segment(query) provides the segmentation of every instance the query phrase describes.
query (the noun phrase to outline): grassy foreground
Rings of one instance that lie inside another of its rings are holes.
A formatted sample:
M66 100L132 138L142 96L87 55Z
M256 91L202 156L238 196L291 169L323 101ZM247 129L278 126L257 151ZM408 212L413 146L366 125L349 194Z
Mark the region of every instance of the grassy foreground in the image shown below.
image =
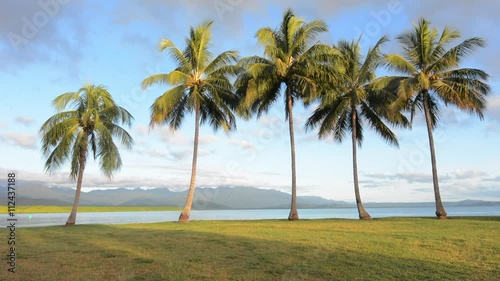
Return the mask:
M69 227L17 228L16 246L18 255L16 273L9 273L5 261L0 272L0 280L238 280L497 280L500 275L500 217L454 218L447 220L438 220L431 218L391 218L368 221L348 220L304 220L296 222L277 221L197 221L186 224L168 223L118 225L84 225ZM0 231L0 238L9 236L4 226ZM2 248L7 253L6 242Z
M175 211L182 210L182 207L160 206L78 206L78 212L121 212L144 211ZM70 213L73 206L16 206L16 213L24 214L41 213ZM2 214L7 214L7 207L2 208Z

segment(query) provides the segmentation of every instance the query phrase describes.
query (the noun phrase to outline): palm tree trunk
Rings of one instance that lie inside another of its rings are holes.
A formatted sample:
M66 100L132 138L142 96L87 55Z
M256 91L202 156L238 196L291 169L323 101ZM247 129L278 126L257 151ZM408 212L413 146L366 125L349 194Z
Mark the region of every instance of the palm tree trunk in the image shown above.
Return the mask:
M179 217L179 222L188 222L190 215L190 211L191 211L194 194L196 178L196 168L197 164L198 144L199 135L200 119L200 110L197 105L196 110L195 117L195 127L194 146L193 150L192 169L190 184L188 194L184 208Z
M81 191L82 184L84 171L86 163L86 147L81 151L80 158L79 169L77 183L75 196L73 205L72 210L69 216L65 225L67 226L71 226L75 225L76 221L77 210L78 208Z
M431 159L433 180L434 192L436 207L436 211L435 213L438 219L447 219L447 214L442 203L440 193L438 179L436 159L435 153L433 136L432 129L432 123L430 114L430 110L428 102L428 93L424 93L424 109L427 127L429 142Z
M355 196L359 217L361 219L367 219L365 220L372 219L368 212L364 208L361 199L359 188L358 178L357 165L357 137L356 133L357 127L356 125L357 121L357 116L356 111L357 110L353 109L352 116L352 142L353 164L353 174L354 184Z
M294 221L299 219L297 207L296 188L296 171L295 148L294 136L293 115L293 103L291 89L287 86L286 92L287 104L288 113L289 129L290 140L291 148L291 157L292 179L292 187L291 204L291 208L288 219Z

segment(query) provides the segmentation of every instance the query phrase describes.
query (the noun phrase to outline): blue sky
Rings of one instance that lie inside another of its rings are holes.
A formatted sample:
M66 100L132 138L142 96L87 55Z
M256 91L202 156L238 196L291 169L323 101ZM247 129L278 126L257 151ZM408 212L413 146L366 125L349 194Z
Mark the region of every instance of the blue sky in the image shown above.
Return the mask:
M500 200L500 173L498 156L500 139L500 67L497 56L500 40L496 34L500 27L500 20L496 14L500 5L497 1L398 1L268 1L216 0L204 1L134 0L116 1L46 0L33 1L5 0L0 11L0 82L2 86L0 106L0 173L17 172L19 182L38 181L53 186L75 186L68 178L68 168L64 167L50 176L44 173L38 130L42 123L54 113L51 102L58 94L77 90L85 83L104 84L118 102L133 114L135 121L129 131L137 142L131 152L122 149L123 167L110 182L100 175L97 163L89 160L84 178L84 189L127 187L167 187L173 190L182 190L188 187L191 165L194 118L188 115L181 129L173 134L166 126L149 130L149 108L155 98L167 90L166 86L156 86L142 92L140 82L151 74L170 71L174 66L166 53L158 53L158 42L167 37L182 48L190 25L197 25L206 20L214 20L212 53L233 49L239 50L241 56L262 55L262 48L258 46L254 35L259 28L278 25L286 8L291 7L297 15L308 20L321 19L327 22L330 30L319 38L322 43L331 44L341 39L353 40L363 34L363 47L373 45L384 33L392 39L384 48L384 52L400 52L400 46L394 39L400 33L411 28L411 22L425 15L440 30L446 25L462 30L463 38L479 36L487 40L488 46L475 53L463 62L463 66L481 68L491 75L489 82L492 87L484 120L462 113L451 107L442 107L435 138L442 196L444 201L471 199ZM201 130L197 186L244 185L289 192L291 181L288 128L284 118L283 102L277 102L267 115L248 121L238 119L238 131L227 135L204 126ZM412 130L396 130L401 148L390 147L371 131L367 131L362 149L358 150L358 165L362 198L366 201L433 201L431 171L424 118L417 116ZM328 140L318 141L314 132L306 133L302 127L312 109L299 106L295 108L298 195L318 195L329 199L353 201L351 145L348 140L340 144Z

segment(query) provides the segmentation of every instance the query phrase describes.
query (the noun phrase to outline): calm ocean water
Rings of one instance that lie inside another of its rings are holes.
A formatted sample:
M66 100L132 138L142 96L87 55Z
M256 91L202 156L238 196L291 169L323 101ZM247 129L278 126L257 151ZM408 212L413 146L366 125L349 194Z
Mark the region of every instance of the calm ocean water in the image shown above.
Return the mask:
M112 224L143 223L172 221L176 221L181 211L148 211L146 212L104 212L82 213L77 213L77 224ZM286 219L290 210L280 209L262 209L260 210L193 210L191 214L191 220L252 220L275 219ZM48 213L44 214L16 214L17 221L16 226L21 227L35 227L57 225L64 225L69 214L67 213ZM428 207L421 207L419 208L367 208L368 212L375 218L392 217L434 217L434 208ZM353 208L337 208L335 209L299 209L299 217L302 219L317 219L334 218L357 219L357 209ZM495 207L446 207L449 216L500 216L500 207L494 206ZM6 222L8 218L7 215L0 215L0 220Z

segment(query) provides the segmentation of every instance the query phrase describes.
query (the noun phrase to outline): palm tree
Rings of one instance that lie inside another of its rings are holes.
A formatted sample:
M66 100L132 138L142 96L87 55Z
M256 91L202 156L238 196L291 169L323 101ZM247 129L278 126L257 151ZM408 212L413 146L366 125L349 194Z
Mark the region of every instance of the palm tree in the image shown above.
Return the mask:
M353 161L353 173L355 197L360 219L371 219L369 213L364 209L361 199L358 182L357 163L357 144L361 147L363 139L363 119L384 139L390 144L398 146L396 136L384 123L384 119L393 123L405 126L409 123L401 113L389 115L388 106L391 100L391 94L382 90L374 90L372 83L375 79L375 72L381 61L382 57L380 50L381 45L388 40L383 36L374 47L370 49L364 61L360 54L359 41L355 42L340 41L337 46L333 46L341 55L335 66L339 69L337 81L330 85L331 89L321 96L321 102L306 123L306 128L311 129L319 125L318 138L324 138L331 134L336 141L343 142L347 132L351 132Z
M301 99L306 103L316 96L321 79L325 79L330 74L328 64L332 59L331 49L327 46L319 44L311 44L319 33L327 31L326 23L318 20L307 23L302 19L295 16L290 9L285 12L281 25L275 30L268 27L259 29L256 35L259 43L265 47L264 57L255 56L242 59L240 62L246 71L240 74L235 84L241 97L241 109L247 118L252 113L257 113L258 118L264 113L279 99L284 85L285 114L289 124L289 133L291 148L292 189L290 214L288 220L298 220L296 197L296 176L293 113L293 106L294 102Z
M485 97L490 92L490 88L485 82L489 75L482 70L471 68L459 68L460 61L479 47L485 47L485 41L477 37L469 38L454 47L446 49L448 44L453 40L460 37L459 31L445 27L439 36L438 29L430 27L430 22L425 19L421 19L414 25L414 29L403 34L397 38L403 46L403 55L391 54L385 57L388 68L402 74L401 76L381 78L379 87L392 84L397 86L398 101L395 105L406 107L411 113L411 120L417 110L422 110L426 121L430 150L434 191L436 207L436 217L442 219L448 218L441 200L439 187L433 136L433 131L436 127L440 105L452 104L463 110L477 114L482 120L485 106Z
M70 179L77 180L76 192L73 207L65 226L75 225L84 172L89 153L93 154L93 159L99 158L101 171L109 180L115 171L121 168L122 162L118 148L112 137L117 137L128 150L133 146L133 140L126 130L119 125L130 126L133 118L129 112L115 103L111 95L104 86L85 85L77 91L65 93L52 100L57 113L44 122L40 129L42 137L42 152L47 158L45 165L46 172L52 172L69 160L71 161Z
M182 51L168 39L163 39L160 44L160 51L167 50L169 54L178 65L176 69L167 74L159 74L153 75L143 80L142 85L143 90L154 84L165 84L173 86L156 99L150 108L151 112L150 128L160 124L168 123L170 129L174 131L179 128L187 112L195 112L195 129L191 179L187 199L183 210L179 218L179 222L188 222L194 195L198 149L199 125L208 122L215 131L221 127L226 131L236 129L235 118L231 110L236 106L237 100L233 92L233 87L229 79L229 75L237 73L238 68L230 63L237 63L238 56L236 51L226 51L214 58L208 48L210 43L212 22L208 22L195 28L191 27L189 36L186 40L186 48Z

